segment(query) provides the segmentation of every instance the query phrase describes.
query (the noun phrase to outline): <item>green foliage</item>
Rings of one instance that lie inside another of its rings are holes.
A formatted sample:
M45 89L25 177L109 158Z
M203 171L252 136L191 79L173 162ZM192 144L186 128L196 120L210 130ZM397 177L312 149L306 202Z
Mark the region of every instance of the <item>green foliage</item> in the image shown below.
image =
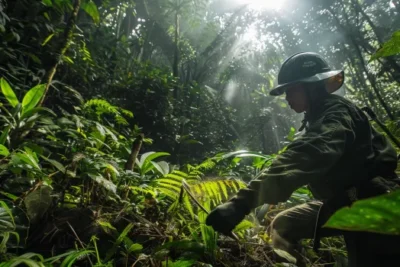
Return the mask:
M117 123L118 124L124 125L128 125L129 124L127 120L123 117L125 116L129 118L133 118L133 114L129 111L112 105L107 101L103 99L91 99L84 104L84 110L88 111L90 115L93 111L97 117L98 120L101 120L101 116L105 114L110 114L114 116Z
M96 4L91 0L87 1L86 1L81 4L81 8L89 15L90 15L96 24L100 23L100 17Z
M128 249L129 252L133 252L139 250L140 250L136 244L133 244L133 243L127 236L131 230L134 226L131 222L130 224L128 224L118 237L113 245L113 246L108 252L105 259L107 261L111 259L115 254L121 243L123 242L127 245L125 245Z
M44 267L43 261L44 259L42 255L34 253L27 253L16 257L11 260L7 262L4 262L0 264L1 267L7 267L18 266L22 264L26 266L33 267Z
M356 201L350 208L342 208L333 215L323 227L327 227L346 230L361 231L365 231L385 234L400 235L400 228L399 224L400 214L400 191L398 190L388 194L364 200Z
M394 32L392 36L388 41L383 44L382 48L381 48L371 57L371 61L374 60L384 57L392 56L398 54L400 54L400 30L395 32Z
M4 78L1 78L0 81L1 89L3 94L11 106L14 107L18 105L19 103L18 99L15 94L14 92L8 83Z
M30 111L37 106L37 105L43 96L45 89L45 85L43 84L39 85L38 85L29 90L25 95L22 102L22 115Z
M203 243L205 246L206 251L213 257L214 259L216 250L217 244L217 234L213 229L211 226L206 225L205 220L206 222L207 215L204 211L200 210L199 211L198 218L200 225L201 234ZM205 202L204 203L204 207L208 210L210 210L210 205L208 201L207 201Z
M15 230L15 225L13 216L11 211L8 206L4 201L0 201L0 206L1 204L0 211L0 228L2 232L8 232L12 230Z
M18 266L22 264L25 266L34 267L54 266L56 265L62 267L67 267L74 266L73 264L77 261L81 260L84 257L93 254L94 251L84 249L76 251L71 251L49 258L45 259L42 255L35 253L26 253L17 257L15 257L9 261L0 263L0 267L7 267ZM60 264L60 260L64 258L64 259Z
M44 89L45 89L45 85L38 85L33 88L27 92L23 99L22 106L22 114L26 113L32 110L37 104L40 100L43 95ZM8 83L3 79L5 78L1 78L1 83L3 95L5 96L9 103L12 107L15 107L20 104L14 92Z
M4 156L8 156L10 153L8 149L4 145L0 145L0 155Z
M142 175L144 175L155 168L158 171L162 174L164 174L167 169L166 165L164 170L162 167L165 164L161 163L156 163L152 161L156 159L157 158L165 156L169 156L171 154L164 152L148 152L143 154L140 158L140 160L137 160L137 166L139 167L141 176Z

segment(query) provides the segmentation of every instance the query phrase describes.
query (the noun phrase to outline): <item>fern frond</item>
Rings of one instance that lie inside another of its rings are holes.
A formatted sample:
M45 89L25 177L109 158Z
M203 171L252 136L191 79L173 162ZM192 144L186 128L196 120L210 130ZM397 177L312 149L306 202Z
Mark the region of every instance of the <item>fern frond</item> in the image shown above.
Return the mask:
M134 117L132 112L128 110L124 109L121 108L120 110L122 114L126 116L126 117L133 118Z
M169 179L177 181L181 183L184 178L185 180L185 177L183 177L174 173L170 173L164 176L166 178L164 179Z
M88 100L84 105L84 106L85 109L90 108L95 108L97 112L100 115L104 113L119 114L118 109L118 108L112 105L107 101L103 99L90 99L92 100Z
M197 170L192 170L190 173L189 171L188 180L200 180L203 175L204 177L204 175L201 171Z
M116 123L122 125L129 125L128 121L123 117L125 116L131 118L133 117L133 113L127 110L118 107L111 104L106 100L102 99L92 99L87 101L84 105L84 109L88 110L95 109L95 114L99 117L104 114L110 114L114 115Z
M174 200L177 200L179 195L179 192L176 192L165 187L158 187L157 190L170 198Z
M181 181L177 181L173 179L167 179L161 178L156 180L157 184L161 185L164 184L176 185L177 188L180 188L182 184L182 182Z
M183 201L184 207L189 211L189 215L190 213L192 219L194 219L194 214L192 205L187 194L185 194L183 198Z
M138 193L138 192L143 194L144 195L151 194L154 198L156 195L153 189L147 189L135 186L129 186L129 188L132 192L137 193Z
M167 211L167 213L171 213L175 211L177 208L179 204L179 203L178 201L174 201L170 206Z
M228 199L228 191L226 186L221 186L220 182L219 184L218 182L218 186L223 195L224 195L225 199ZM223 184L226 185L225 180ZM238 190L234 190L235 192Z
M175 196L174 194L173 200L174 199L178 198L180 190L180 186L178 186L173 184L167 183L159 183L157 189L161 189L160 190L164 189L168 189L171 191L169 192L174 192Z
M180 176L186 179L187 177L188 179L188 174L184 172L177 170L175 170L171 173L174 174L175 174Z
M124 125L129 125L128 121L126 119L119 115L115 115L115 122L116 120L117 124Z
M203 181L195 184L191 184L191 188L193 192L198 199L209 199L216 205L228 200L231 195L235 193L241 188L247 187L245 183L239 180L206 180L208 181Z
M206 160L197 166L196 167L197 170L209 170L215 167L216 163L211 159L208 159Z

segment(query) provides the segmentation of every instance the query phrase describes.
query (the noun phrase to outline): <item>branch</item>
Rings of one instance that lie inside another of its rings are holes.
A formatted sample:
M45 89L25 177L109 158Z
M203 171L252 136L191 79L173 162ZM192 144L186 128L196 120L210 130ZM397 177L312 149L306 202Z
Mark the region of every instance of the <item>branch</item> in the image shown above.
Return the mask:
M64 39L61 45L59 57L58 61L57 59L56 59L53 66L52 66L48 72L47 80L46 85L45 91L41 100L38 106L42 106L44 102L46 97L52 81L55 74L60 61L65 54L70 45L71 42L73 38L73 31L75 27L76 23L76 19L80 8L81 2L81 0L75 0L73 10L69 19L66 27L64 31Z

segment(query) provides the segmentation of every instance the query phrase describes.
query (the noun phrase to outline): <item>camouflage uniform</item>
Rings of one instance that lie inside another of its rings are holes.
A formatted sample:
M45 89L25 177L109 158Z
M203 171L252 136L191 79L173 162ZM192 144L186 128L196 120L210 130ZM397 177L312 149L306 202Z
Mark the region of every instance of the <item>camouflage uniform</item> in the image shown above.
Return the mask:
M311 52L300 52L289 57L282 65L278 75L278 85L269 94L275 96L284 94L288 88L300 84L306 95L308 104L306 118L308 126L305 134L290 144L285 152L278 156L264 175L250 182L247 188L241 189L235 197L214 209L207 218L206 223L217 231L227 234L253 209L265 203L273 204L286 201L295 190L307 184L316 200L287 210L277 215L271 225L271 235L274 246L293 253L299 239L343 234L345 239L348 252L349 266L400 266L400 238L395 236L386 236L368 233L343 232L332 229L320 228L335 211L344 206L350 205L353 201L382 194L395 189L395 170L397 166L397 157L394 149L385 137L372 128L365 114L351 102L339 96L330 94L339 89L344 84L344 71L331 69L326 61L318 54Z
M274 246L295 254L294 249L301 238L315 238L317 218L319 214L319 225L324 224L334 211L356 200L385 193L396 187L395 183L390 180L394 177L397 164L396 152L386 138L372 128L365 114L351 102L337 95L328 95L317 105L313 107L313 111L307 119L309 124L305 134L290 144L285 152L278 156L269 169L262 177L252 181L247 188L240 190L235 198L230 200L239 203L246 212L265 203L274 203L286 201L297 188L307 185L317 200L312 202L294 207L278 214L271 225L271 232ZM389 260L384 266L391 266L393 260L388 258L395 254L400 255L400 249L398 244L391 248L385 248L383 252L388 254L377 259L376 248L364 245L373 239L377 241L391 239L399 241L397 237L389 237L373 234L365 234L355 238L346 238L348 249L351 256L349 260L356 262L350 266L380 266L384 260ZM341 234L338 230L323 228L318 232L322 236L329 236ZM328 203L325 209L321 212L322 203ZM363 246L360 252L355 251ZM358 243L351 246L352 241ZM372 264L374 259L379 261ZM398 261L394 264L400 266ZM364 255L376 255L370 257Z

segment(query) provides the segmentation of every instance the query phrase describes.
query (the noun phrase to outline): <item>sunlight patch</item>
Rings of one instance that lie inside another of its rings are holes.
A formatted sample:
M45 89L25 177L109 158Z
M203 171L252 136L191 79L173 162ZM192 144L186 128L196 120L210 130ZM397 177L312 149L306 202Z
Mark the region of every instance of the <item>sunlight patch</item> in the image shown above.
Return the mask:
M248 4L250 8L254 9L255 10L264 10L268 9L273 10L280 10L285 4L285 0L239 0L244 4Z

